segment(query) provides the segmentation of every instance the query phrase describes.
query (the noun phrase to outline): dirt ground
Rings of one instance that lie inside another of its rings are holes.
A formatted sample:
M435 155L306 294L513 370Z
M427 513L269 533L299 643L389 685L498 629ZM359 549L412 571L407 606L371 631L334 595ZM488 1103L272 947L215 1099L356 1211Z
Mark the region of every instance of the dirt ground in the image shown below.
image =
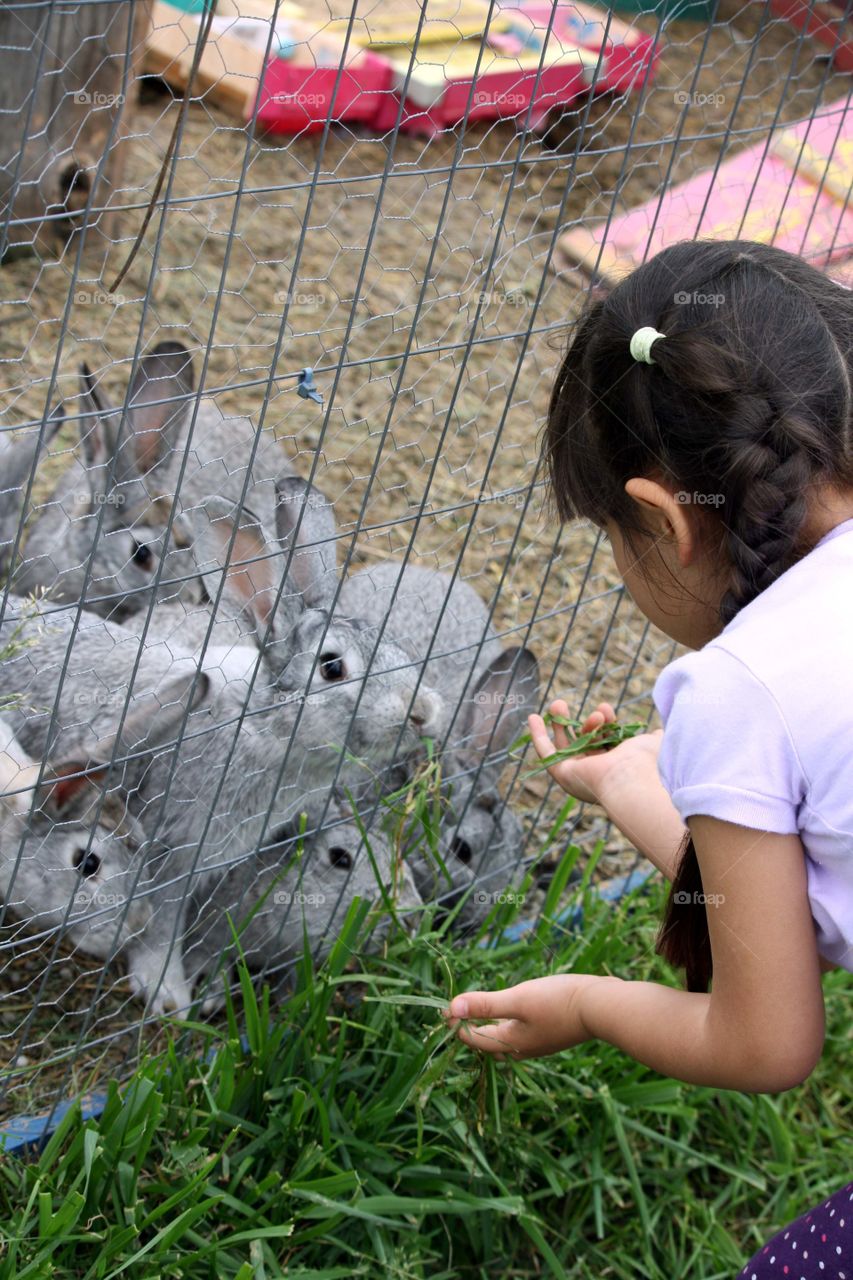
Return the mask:
M178 109L161 89L148 84L134 110L121 239L104 263L94 251L75 268L76 253L18 261L0 269L0 422L9 427L40 419L54 371L57 395L75 395L77 366L82 358L119 394L140 332L145 346L175 336L196 351L197 376L208 351L204 385L226 408L251 413L276 435L304 475L318 457L315 480L335 502L345 558L356 568L411 548L416 563L462 573L490 605L508 643L528 643L537 654L549 693L563 695L578 714L604 698L624 707L626 719L646 719L653 678L674 653L670 640L647 625L621 589L609 552L587 527L558 530L544 500L537 448L555 364L588 285L579 272L547 270L555 234L583 221L628 209L760 137L775 121L793 121L849 91L849 82L762 4L724 2L711 28L696 22L672 22L662 33L657 81L642 95L599 99L556 122L545 144L505 123L426 139L402 134L392 142L341 126L322 136L253 139L219 108L197 103L189 112L165 217L155 216L139 256L116 295L105 292L135 234ZM11 1082L10 1109L31 1105L50 1088L85 1085L88 1069L113 1070L138 1048L135 1033L119 1034L139 1015L121 980L104 979L94 964L67 957L53 965L34 1020L28 1016L43 979L44 952L16 943L0 973L3 1058L23 1053L33 1066L86 1039L72 1068L26 1069ZM557 810L557 798L540 779L516 780L511 799L528 817L531 850ZM615 875L633 864L635 854L609 833L600 873ZM295 395L295 373L312 365L324 407ZM47 463L46 476L58 472L67 460L70 437ZM687 89L708 99L685 113L678 96ZM593 815L579 819L578 834L589 840L597 828ZM655 17L636 18L639 28L655 31Z

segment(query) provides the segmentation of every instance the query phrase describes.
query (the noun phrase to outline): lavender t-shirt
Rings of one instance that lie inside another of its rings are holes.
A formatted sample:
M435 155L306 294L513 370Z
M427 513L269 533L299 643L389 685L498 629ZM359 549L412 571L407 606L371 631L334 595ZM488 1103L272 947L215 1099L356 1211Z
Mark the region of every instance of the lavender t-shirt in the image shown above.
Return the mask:
M809 898L821 956L853 971L853 522L852 518L833 528L809 553L736 615L720 634L701 649L675 660L659 676L652 696L665 728L659 756L659 774L680 816L706 815L758 830L799 834L806 854Z

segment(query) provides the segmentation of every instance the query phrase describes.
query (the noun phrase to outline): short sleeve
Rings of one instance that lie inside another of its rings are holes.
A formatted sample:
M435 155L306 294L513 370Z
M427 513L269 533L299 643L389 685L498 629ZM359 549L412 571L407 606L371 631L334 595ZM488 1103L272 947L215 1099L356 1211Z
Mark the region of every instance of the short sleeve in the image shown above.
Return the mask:
M665 728L658 761L659 775L683 821L694 815L707 815L739 825L780 834L798 833L798 810L805 794L805 781L793 741L774 697L743 663L726 650L712 644L671 663L659 676L652 696Z

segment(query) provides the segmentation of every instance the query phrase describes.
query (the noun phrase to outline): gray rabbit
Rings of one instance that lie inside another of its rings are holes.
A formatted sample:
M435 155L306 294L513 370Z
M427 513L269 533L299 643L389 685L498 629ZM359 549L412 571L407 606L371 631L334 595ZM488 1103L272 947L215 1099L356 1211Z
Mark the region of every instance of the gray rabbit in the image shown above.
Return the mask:
M81 365L80 458L75 458L56 486L49 502L31 515L25 556L15 575L14 588L19 594L45 587L57 601L85 601L87 607L117 622L149 608L153 600L198 600L202 595L190 551L192 530L187 512L214 494L237 503L243 498L265 518L271 519L275 504L275 478L290 471L283 452L268 433L257 434L249 417L226 417L211 397L201 398L194 413L194 377L190 353L180 342L162 342L141 359L128 391L126 413L108 403L87 365ZM174 508L174 517L168 541L165 527Z
M145 999L154 990L153 1013L176 1011L190 999L178 953L163 966L164 948L152 949L145 935L153 916L152 892L164 870L168 850L147 841L142 827L129 811L126 794L116 789L103 793L99 785L106 769L92 770L82 754L40 766L22 749L7 719L0 717L0 893L6 908L37 934L59 931L82 952L108 961L121 954L125 960L132 992ZM165 738L174 732L190 687L187 679L179 679L166 694L174 696L171 716L162 716L156 732ZM101 752L109 752L114 742L105 739Z
M466 582L435 570L387 561L351 576L342 586L340 606L363 617L406 650L422 665L424 679L438 683L446 708L438 737L441 742L442 798L446 807L441 820L437 857L424 838L410 852L416 883L425 902L438 898L451 907L468 894L456 921L463 926L474 925L490 911L496 893L504 889L516 870L523 843L521 823L497 791L508 745L524 730L527 715L538 710L539 678L536 657L526 648L503 648L493 628L483 601Z
M170 545L166 547L160 513L153 504L140 470L143 440L149 456L154 457L153 440L166 441L186 412L187 404L150 404L165 395L192 391L192 381L176 371L169 343L142 358L129 392L127 420L132 429L119 441L122 414L107 404L90 369L83 363L80 372L80 456L74 456L45 504L33 507L27 519L28 537L11 583L18 594L49 590L52 599L65 602L85 601L88 607L117 621L150 603L159 573L158 598L173 598L177 592L197 590L183 522L174 524Z
M232 942L235 930L248 966L255 970L280 969L303 954L305 939L316 961L327 955L355 896L380 904L384 901L380 883L403 925L423 906L407 864L395 858L390 842L376 822L364 838L348 804L337 797L324 827L300 837L296 824L281 831L282 843L223 872L210 888L194 895L185 947L185 961L190 981L206 985L203 1013L220 1005L225 987L221 972L210 981L222 954ZM386 934L390 921L385 910L370 934L371 950ZM279 993L286 991L290 970L278 974L274 986Z
M134 809L149 837L169 846L169 896L157 899L155 917L146 935L153 950L171 954L183 925L183 908L189 895L235 858L276 840L276 833L304 810L314 824L322 820L334 783L358 793L394 759L404 760L419 750L421 735L431 735L443 712L440 696L425 687L415 696L412 663L404 650L384 643L374 657L375 640L361 620L330 616L319 604L334 590L315 525L327 508L302 481L299 502L289 481L277 509L278 548L273 556L255 525L221 515L209 521L211 573L226 574L222 589L245 614L259 658L250 682L207 679L211 690L186 717L177 743L156 752L138 751L138 716L120 739L126 763L117 780L130 791ZM33 705L52 708L60 678L55 741L46 742L52 713L14 714L14 728L28 751L42 754L71 746L95 753L99 738L110 729L111 707L122 706L128 690L155 699L169 679L196 671L196 660L164 641L141 648L138 637L115 624L83 614L78 627L66 612L23 621L23 638L37 642L0 665L0 692L21 692ZM294 559L296 579L280 581L283 558L303 513ZM0 634L19 624L12 611Z

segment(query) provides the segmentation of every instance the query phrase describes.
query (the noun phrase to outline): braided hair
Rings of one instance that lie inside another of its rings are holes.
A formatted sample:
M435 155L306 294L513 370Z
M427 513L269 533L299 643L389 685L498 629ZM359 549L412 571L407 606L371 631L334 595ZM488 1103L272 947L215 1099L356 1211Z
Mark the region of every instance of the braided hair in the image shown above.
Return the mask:
M620 283L604 298L595 298L581 316L552 390L544 441L552 497L562 520L586 517L599 524L614 521L630 547L644 535L636 505L623 489L629 477L660 474L677 489L714 497L698 517L729 576L718 612L723 626L811 549L804 535L811 489L818 485L853 486L853 391L853 294L792 253L756 241L683 241L662 251ZM706 910L694 893L701 891L701 874L692 841L686 837L658 942L659 952L686 972L688 990L707 990L712 974ZM662 333L650 348L651 364L634 360L629 345L633 333L648 325Z

